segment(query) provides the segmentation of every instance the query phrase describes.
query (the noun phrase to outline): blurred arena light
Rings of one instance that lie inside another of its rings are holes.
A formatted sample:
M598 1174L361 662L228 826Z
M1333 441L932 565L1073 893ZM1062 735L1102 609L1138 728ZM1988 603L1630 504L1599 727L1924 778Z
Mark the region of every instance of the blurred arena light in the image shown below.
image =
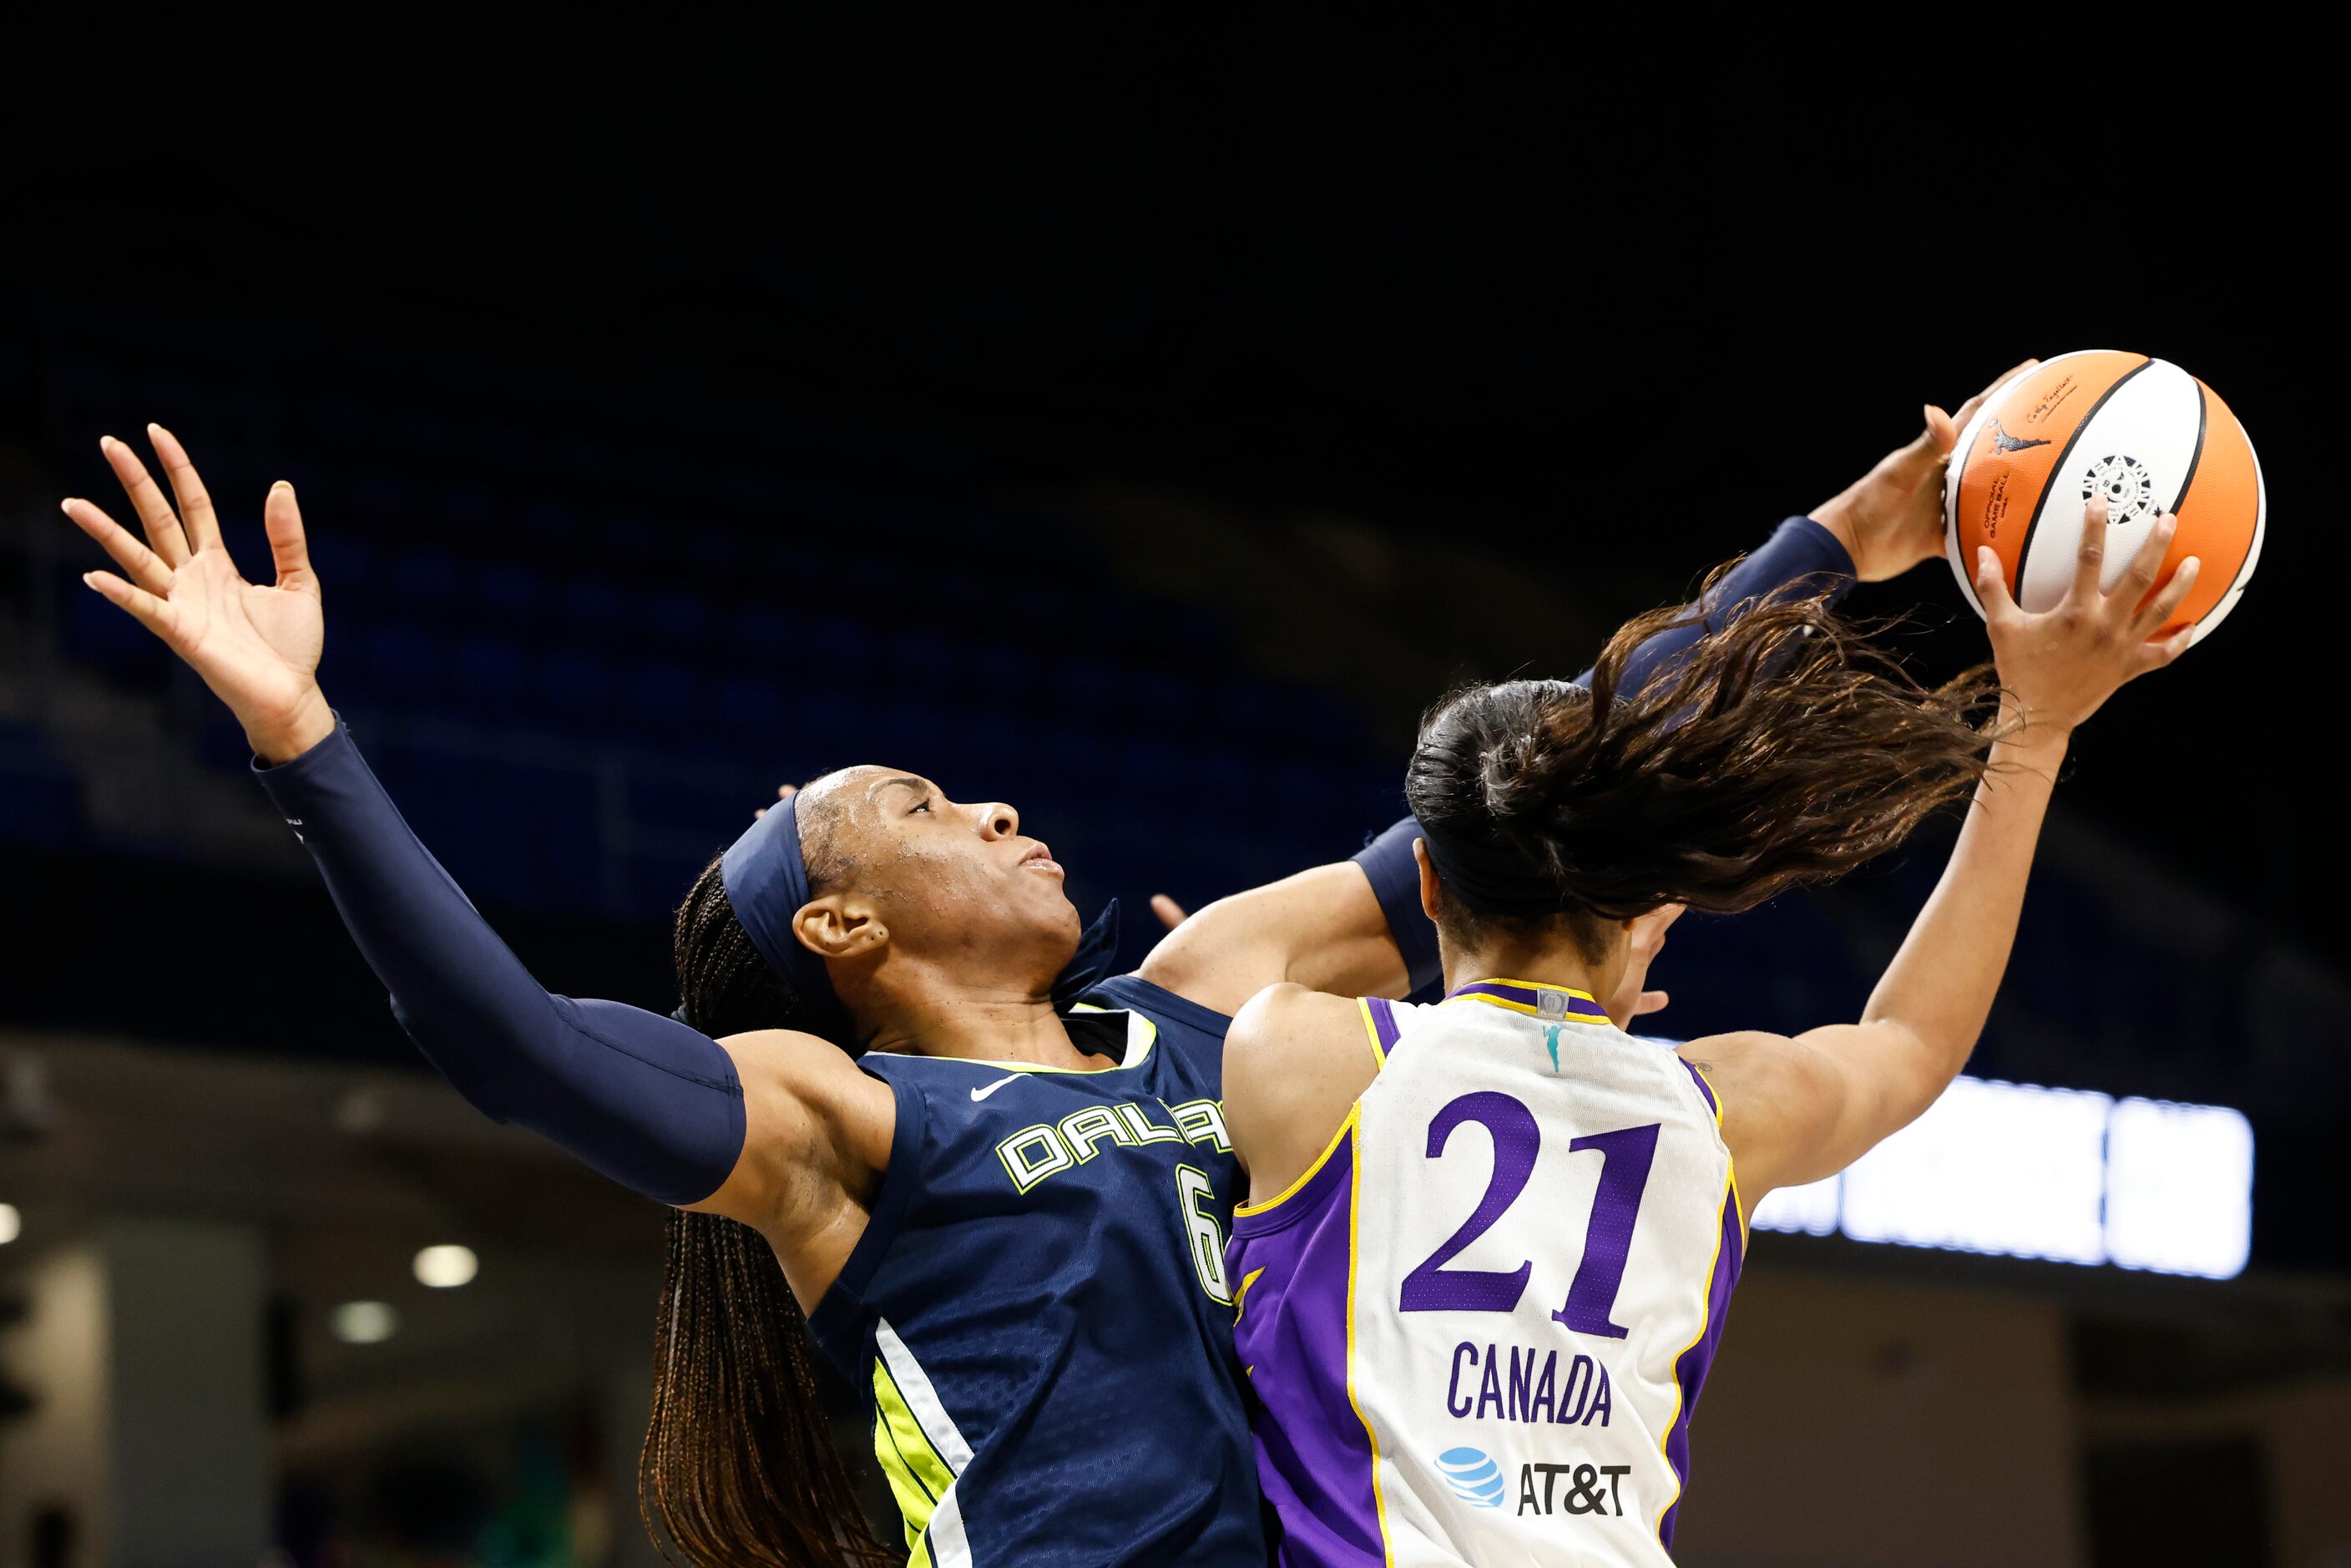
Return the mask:
M414 1276L420 1283L434 1289L450 1289L463 1286L472 1281L478 1272L478 1258L472 1249L461 1245L444 1244L425 1247L415 1254L413 1265Z
M21 1217L18 1210L12 1205L0 1202L0 1245L5 1245L16 1240L21 1233Z
M1768 1195L1750 1218L1755 1228L1823 1235L1838 1229L1853 1239L2225 1279L2241 1272L2250 1256L2253 1134L2244 1115L2231 1108L2167 1103L1961 1077L1924 1115L1835 1177Z
M355 1301L340 1304L332 1310L329 1320L330 1331L338 1340L349 1344L368 1345L385 1342L398 1331L399 1318L396 1310L388 1303L371 1301Z

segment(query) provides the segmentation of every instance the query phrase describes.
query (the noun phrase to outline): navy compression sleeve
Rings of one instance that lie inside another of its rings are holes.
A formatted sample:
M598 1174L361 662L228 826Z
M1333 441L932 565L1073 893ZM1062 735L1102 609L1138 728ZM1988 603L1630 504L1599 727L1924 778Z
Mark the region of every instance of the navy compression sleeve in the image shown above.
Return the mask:
M1627 692L1637 692L1666 664L1703 636L1720 629L1727 611L1741 603L1791 591L1803 594L1826 589L1839 600L1854 584L1854 565L1844 546L1827 528L1806 516L1786 518L1767 541L1735 565L1705 600L1690 607L1704 610L1703 619L1650 636L1627 661L1625 682ZM1587 668L1573 684L1589 686L1593 672Z
M551 995L537 983L413 832L340 725L331 736L298 758L256 774L321 872L344 923L392 1000L395 1015L427 1058L468 1101L489 1116L538 1132L602 1174L653 1199L674 1205L697 1202L716 1190L736 1165L745 1136L744 1103L730 1056L716 1040L672 1019L619 1004Z
M1786 518L1765 543L1733 567L1704 603L1705 619L1656 634L1635 650L1627 664L1627 688L1636 692L1666 664L1705 634L1720 628L1724 610L1791 589L1805 593L1824 587L1838 599L1852 586L1854 567L1846 549L1827 528L1807 517ZM1435 927L1420 905L1417 867L1411 845L1421 837L1417 822L1409 816L1383 831L1353 858L1370 881L1407 969L1413 992L1436 981L1441 974ZM1573 684L1588 686L1593 674L1587 668Z

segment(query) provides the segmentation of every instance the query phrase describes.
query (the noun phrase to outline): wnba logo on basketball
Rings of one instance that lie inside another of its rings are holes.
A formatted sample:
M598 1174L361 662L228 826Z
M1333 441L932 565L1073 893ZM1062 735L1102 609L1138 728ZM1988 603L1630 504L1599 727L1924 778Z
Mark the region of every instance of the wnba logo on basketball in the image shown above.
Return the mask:
M1499 1509L1507 1489L1499 1465L1480 1448L1460 1447L1447 1450L1438 1456L1438 1468L1454 1493L1464 1500L1482 1508Z
M2265 528L2265 489L2257 457L2241 423L2210 389L2178 366L2140 354L2091 350L2063 355L2022 371L1989 395L1956 444L1945 496L1947 552L1962 590L1980 613L1974 580L1978 549L1992 549L2010 591L2026 612L2043 612L2057 605L2074 579L2087 506L2102 500L2108 526L2099 586L2111 592L2162 514L2178 523L2158 581L2192 554L2201 571L2162 636L2190 629L2196 640L2216 628L2238 603L2258 563Z

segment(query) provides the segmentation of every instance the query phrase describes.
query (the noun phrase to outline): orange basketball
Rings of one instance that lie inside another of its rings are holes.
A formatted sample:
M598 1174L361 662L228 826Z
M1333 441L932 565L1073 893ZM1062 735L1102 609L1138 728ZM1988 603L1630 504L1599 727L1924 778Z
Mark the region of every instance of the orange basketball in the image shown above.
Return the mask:
M2053 358L1996 389L1958 438L1946 486L1947 554L1970 603L1983 612L1971 581L1978 546L1993 549L2017 601L2028 611L2047 610L2062 599L2073 570L2086 505L2102 493L2110 509L2102 580L2112 588L2164 509L2176 516L2179 527L2158 581L2190 554L2200 559L2199 578L2164 633L2191 625L2199 642L2233 610L2256 569L2265 526L2265 493L2258 459L2241 424L2211 389L2173 364L2136 353L2086 350Z

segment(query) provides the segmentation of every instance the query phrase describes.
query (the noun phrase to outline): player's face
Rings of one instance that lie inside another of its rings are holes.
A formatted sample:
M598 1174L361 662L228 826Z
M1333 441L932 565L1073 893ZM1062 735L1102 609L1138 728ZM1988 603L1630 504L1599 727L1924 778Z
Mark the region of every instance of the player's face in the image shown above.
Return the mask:
M1007 802L957 802L923 776L881 767L860 767L830 776L810 786L807 795L824 813L828 858L847 862L847 885L874 899L894 942L933 958L950 961L962 955L993 971L1033 956L1050 979L1073 953L1082 923L1063 890L1064 872L1043 841L1021 833L1019 814Z

